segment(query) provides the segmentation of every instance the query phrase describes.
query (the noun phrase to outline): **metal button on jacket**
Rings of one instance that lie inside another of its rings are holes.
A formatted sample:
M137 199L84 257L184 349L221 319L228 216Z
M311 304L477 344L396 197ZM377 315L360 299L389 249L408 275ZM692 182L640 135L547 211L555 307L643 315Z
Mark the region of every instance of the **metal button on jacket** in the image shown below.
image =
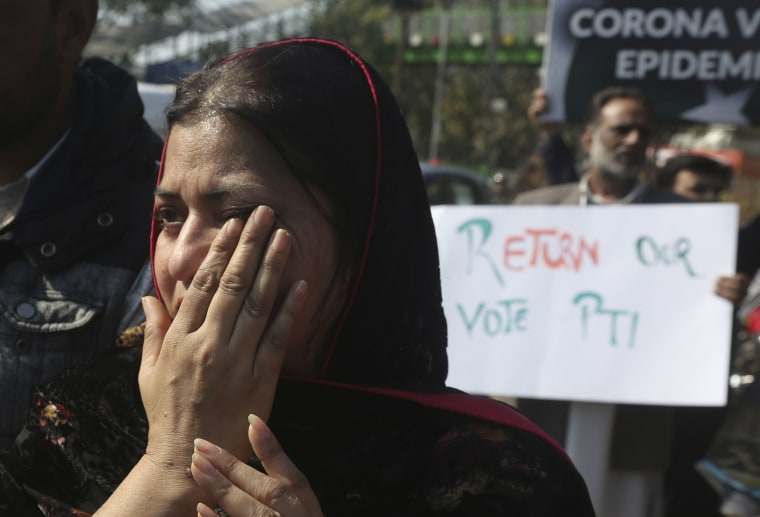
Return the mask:
M97 218L97 222L100 227L105 228L110 227L113 223L114 220L112 214L105 212L100 214Z
M36 310L34 306L29 303L24 302L19 304L16 308L16 313L19 317L24 319L28 319L32 317L36 314Z
M56 253L57 249L55 244L51 242L43 243L40 248L40 252L42 256L48 258L52 257Z

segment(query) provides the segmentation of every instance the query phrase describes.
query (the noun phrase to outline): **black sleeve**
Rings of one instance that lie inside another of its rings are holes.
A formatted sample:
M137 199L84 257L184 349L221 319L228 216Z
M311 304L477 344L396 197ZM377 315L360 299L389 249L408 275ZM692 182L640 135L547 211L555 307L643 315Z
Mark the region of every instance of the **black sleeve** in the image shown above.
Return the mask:
M537 149L537 153L543 161L547 183L550 185L577 182L579 178L575 165L575 158L573 150L569 147L559 133L553 133L540 143Z
M760 267L760 214L740 228L738 237L737 258L737 272L745 274L753 278Z

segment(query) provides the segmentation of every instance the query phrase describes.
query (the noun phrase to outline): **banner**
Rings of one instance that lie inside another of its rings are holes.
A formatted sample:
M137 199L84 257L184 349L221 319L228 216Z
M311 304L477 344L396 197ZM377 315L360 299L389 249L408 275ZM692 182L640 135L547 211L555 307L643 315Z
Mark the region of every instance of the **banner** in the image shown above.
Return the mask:
M733 274L735 266L738 208L736 204L716 204L599 206L432 206L440 253L443 296L449 336L449 384L473 393L568 400L669 405L722 405L726 402L733 307L712 292L718 276Z
M611 85L637 85L650 95L658 120L746 125L760 122L760 92L757 87L760 76L760 6L746 0L670 0L666 2L650 0L552 0L548 17L549 42L544 54L544 86L553 104L545 120L586 121L590 99L596 91Z

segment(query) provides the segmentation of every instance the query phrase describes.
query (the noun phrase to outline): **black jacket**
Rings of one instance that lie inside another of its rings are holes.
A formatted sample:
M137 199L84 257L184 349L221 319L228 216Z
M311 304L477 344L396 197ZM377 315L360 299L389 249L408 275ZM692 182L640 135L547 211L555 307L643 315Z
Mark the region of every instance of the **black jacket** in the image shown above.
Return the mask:
M157 165L163 143L143 119L143 107L133 78L122 69L102 59L86 60L76 71L75 87L77 93L76 116L65 139L31 179L23 204L15 220L0 232L0 393L0 449L7 448L23 423L33 385L48 380L65 367L90 357L99 349L110 346L120 330L124 313L135 309L125 297L148 257L150 223Z

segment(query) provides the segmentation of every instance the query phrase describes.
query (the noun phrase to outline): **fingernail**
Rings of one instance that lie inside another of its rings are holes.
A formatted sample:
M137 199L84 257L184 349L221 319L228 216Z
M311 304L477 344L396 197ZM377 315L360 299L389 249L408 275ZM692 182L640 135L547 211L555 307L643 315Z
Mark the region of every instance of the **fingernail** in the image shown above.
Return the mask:
M243 226L243 221L237 218L233 218L226 221L224 226L224 230L226 234L232 236L236 236L240 234L242 230Z
M286 250L290 243L290 234L286 230L282 229L275 230L275 233L272 242L272 248L278 251L282 251Z
M152 319L153 310L148 296L141 297L141 303L144 315L145 315L146 321Z
M271 431L264 421L253 414L249 414L248 419L249 424L252 426L254 425L254 422L259 421L255 428L256 433L263 437L271 436Z
M207 475L214 476L218 475L218 472L214 466L202 455L197 453L193 453L192 458L192 464L202 472Z
M198 503L196 508L198 517L218 517L216 513L209 507L202 503Z
M221 449L217 446L212 443L200 438L196 438L194 441L194 445L196 450L204 455L209 456L214 456L220 453Z
M268 225L272 222L274 217L273 210L269 207L264 205L260 205L255 209L254 214L254 221L261 224Z

